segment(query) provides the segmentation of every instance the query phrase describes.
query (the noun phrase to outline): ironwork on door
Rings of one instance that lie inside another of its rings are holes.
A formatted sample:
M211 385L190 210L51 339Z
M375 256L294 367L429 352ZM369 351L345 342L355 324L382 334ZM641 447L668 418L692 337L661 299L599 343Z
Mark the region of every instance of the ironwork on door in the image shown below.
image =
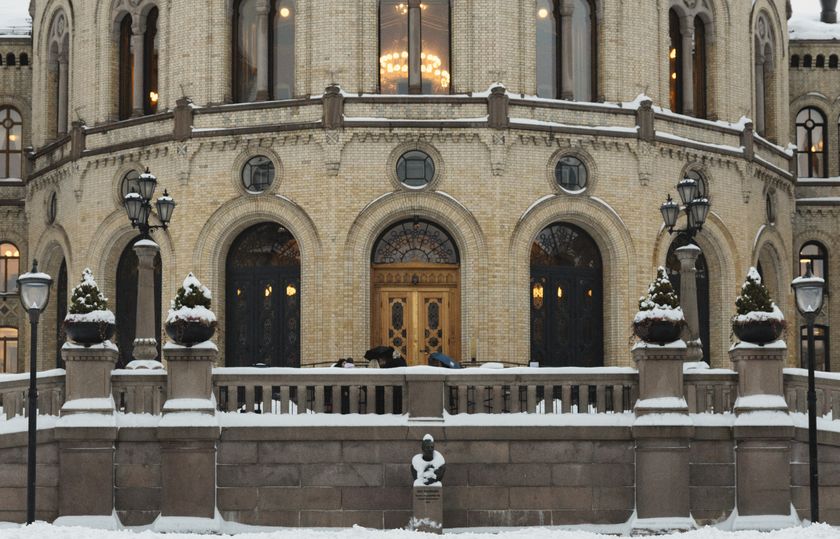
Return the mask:
M531 313L531 361L538 361L541 366L603 366L603 321L602 266L600 253L596 244L586 232L576 226L562 223L556 223L542 230L532 245L530 293Z
M227 257L226 308L227 312L226 335L226 366L247 366L257 364L279 367L300 367L300 254L296 240L286 228L276 223L262 223L245 230L234 242Z
M709 364L710 334L710 312L709 275L707 263L702 251L695 262L696 274L695 272L698 312L698 317L703 353L703 361ZM689 244L690 241L679 235L670 245L666 260L666 265L668 276L676 293L679 297L681 280L680 271L681 264L675 253L676 249Z

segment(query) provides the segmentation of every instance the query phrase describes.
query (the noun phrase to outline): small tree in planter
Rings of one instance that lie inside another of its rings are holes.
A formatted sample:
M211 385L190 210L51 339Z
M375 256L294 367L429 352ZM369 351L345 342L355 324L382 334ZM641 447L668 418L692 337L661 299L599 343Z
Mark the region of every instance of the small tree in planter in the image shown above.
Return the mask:
M100 291L90 269L86 268L83 272L80 283L73 288L68 311L63 323L67 337L74 342L88 346L106 341L113 335L115 328L115 316L107 307L107 300Z
M760 276L755 267L751 267L742 286L742 291L736 300L736 314L732 319L732 326L733 332L740 341L753 343L761 345L776 341L780 336L785 327L786 323L782 313L771 299L768 290L763 284Z
M685 319L676 294L664 268L660 266L657 270L657 278L650 284L647 295L641 297L639 301L639 310L634 319L634 333L643 341L662 345L679 339L682 330L685 324Z
M174 342L181 345L189 346L209 340L214 334L217 323L215 315L210 309L211 305L211 294L208 288L201 284L193 274L189 273L178 290L175 298L172 302L165 325L167 333Z

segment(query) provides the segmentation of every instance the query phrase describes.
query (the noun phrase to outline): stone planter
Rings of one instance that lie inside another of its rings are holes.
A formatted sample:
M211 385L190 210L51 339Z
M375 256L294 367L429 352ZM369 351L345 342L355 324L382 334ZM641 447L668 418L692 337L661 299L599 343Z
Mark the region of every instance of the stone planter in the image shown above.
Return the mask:
M88 346L101 343L111 338L115 330L115 324L102 321L73 321L65 320L63 324L67 338L77 344Z
M177 320L165 323L165 329L167 334L173 342L180 345L190 347L196 344L207 341L214 335L217 323L214 321L210 322L197 320Z
M646 319L638 322L634 322L634 331L635 335L645 342L663 345L678 340L685 325L685 321L681 320L679 321L660 319Z
M779 339L785 326L784 321L776 320L765 320L761 321L754 321L743 323L733 323L732 328L735 335L740 341L745 342L762 345L771 343Z

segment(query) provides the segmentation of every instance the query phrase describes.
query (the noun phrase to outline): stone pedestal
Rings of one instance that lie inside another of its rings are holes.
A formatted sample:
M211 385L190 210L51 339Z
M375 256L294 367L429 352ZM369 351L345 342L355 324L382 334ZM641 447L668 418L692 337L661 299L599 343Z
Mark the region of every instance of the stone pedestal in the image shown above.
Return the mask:
M413 516L408 528L418 531L430 533L442 534L443 526L443 511L442 486L413 486Z
M761 346L739 342L730 349L730 357L738 373L738 397L735 404L736 417L734 431L736 443L736 501L738 516L734 524L734 528L775 528L793 524L795 519L791 515L791 500L790 443L795 432L783 395L783 366L787 350L783 341Z
M111 342L85 347L68 343L62 347L62 356L66 365L66 389L67 399L61 410L55 431L59 446L59 523L71 523L79 521L76 517L100 517L96 521L98 526L113 527L119 524L114 516L114 455L117 432L111 388L111 374L119 351Z
M212 369L218 352L216 346L208 341L189 348L168 343L163 350L168 372L168 397L158 429L158 438L161 444L161 471L162 485L161 516L156 523L156 530L167 531L183 527L179 519L191 516L192 531L219 531L215 499L216 493L216 453L220 429L216 418L215 401L212 394Z
M691 244L676 249L675 253L680 262L680 302L686 321L686 329L683 334L688 347L686 360L691 362L702 361L703 355L702 344L700 340L700 331L696 281L696 262L702 251L695 245Z
M136 242L133 247L138 259L138 277L136 323L136 332L132 352L132 357L137 360L152 360L157 358L157 337L161 328L156 327L154 288L154 264L155 258L159 252L159 247L155 242L149 239L143 239Z
M636 443L636 501L637 517L633 524L634 532L656 532L694 528L694 522L690 515L689 496L689 448L694 429L683 394L683 365L687 352L686 344L681 340L664 346L642 343L634 347L633 356L639 370L639 398L634 407L636 418L632 430Z

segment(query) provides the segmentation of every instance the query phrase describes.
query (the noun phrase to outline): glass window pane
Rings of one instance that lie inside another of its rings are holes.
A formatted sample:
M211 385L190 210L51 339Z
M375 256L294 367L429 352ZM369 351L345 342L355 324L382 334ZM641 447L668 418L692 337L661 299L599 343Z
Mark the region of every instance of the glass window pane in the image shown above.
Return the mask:
M279 0L276 4L273 34L274 52L273 79L273 99L290 99L294 94L295 52L295 26L296 8L294 0Z
M809 158L807 153L800 153L797 158L797 164L798 176L803 178L809 176L809 167L808 169Z
M19 258L11 258L7 260L7 285L6 292L12 292L17 290L17 279L19 275Z
M408 94L408 6L407 1L391 0L381 0L380 5L380 21L379 36L380 48L379 52L380 60L380 92L387 94Z
M574 99L580 101L592 101L592 52L591 47L592 31L590 6L588 0L575 0L572 21L572 45L574 92Z
M442 94L450 93L450 47L449 0L427 0L421 4L421 74L423 93Z
M10 131L8 139L9 141L9 148L12 150L21 150L22 132L21 125L18 124L13 126Z
M21 178L21 153L16 153L9 154L9 177L14 178Z
M557 27L553 4L552 0L538 0L537 4L536 19L537 93L538 97L551 98L559 97L556 86L557 76L557 42L558 38Z
M9 177L7 166L8 154L4 153L0 153L0 178L5 178Z
M241 102L255 101L257 96L257 40L258 34L257 25L256 0L241 0L237 9L238 21L236 31L236 39L234 51L234 78L235 100Z

